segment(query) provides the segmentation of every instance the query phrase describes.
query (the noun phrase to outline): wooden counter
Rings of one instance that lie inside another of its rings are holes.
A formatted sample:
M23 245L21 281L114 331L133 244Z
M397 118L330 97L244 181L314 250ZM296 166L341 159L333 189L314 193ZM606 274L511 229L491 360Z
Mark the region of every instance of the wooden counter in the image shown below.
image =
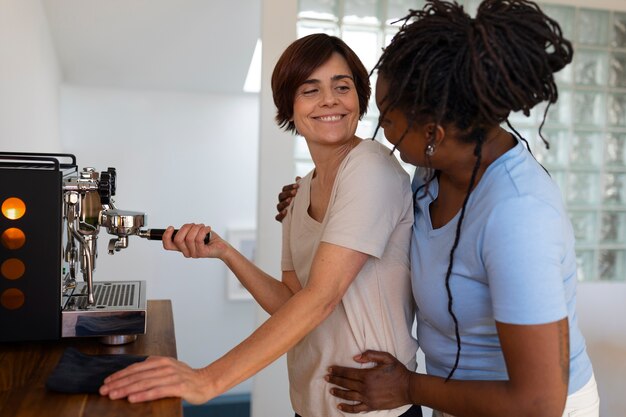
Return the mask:
M46 391L45 384L47 378L58 362L65 348L72 347L89 354L129 354L177 356L171 302L167 300L148 300L147 331L145 335L139 335L135 342L119 346L105 346L96 339L82 339L74 338L51 342L0 343L0 416L23 417L133 417L141 416L162 417L181 417L183 413L181 399L168 399L136 404L132 404L124 400L113 401L95 394L65 394Z

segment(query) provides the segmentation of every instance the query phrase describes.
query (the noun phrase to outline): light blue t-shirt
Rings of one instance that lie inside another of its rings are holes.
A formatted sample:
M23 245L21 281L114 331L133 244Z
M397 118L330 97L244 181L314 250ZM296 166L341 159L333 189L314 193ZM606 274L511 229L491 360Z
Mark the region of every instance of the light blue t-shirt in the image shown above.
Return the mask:
M589 380L592 374L592 366L586 351L584 339L578 327L576 312L576 262L573 230L562 201L558 187L522 144L518 143L489 166L468 201L450 280L454 312L458 320L462 346L460 361L452 379L469 380L507 380L508 376L494 321L512 324L542 324L557 321L567 316L569 320L570 344L570 370L569 393L575 392ZM454 363L457 349L453 322L449 313L445 278L460 212L443 227L433 230L428 207L439 192L436 178L428 185L428 195L424 195L423 171L417 169L412 188L417 189L414 226L411 247L412 287L417 306L417 331L419 343L425 354L428 374L447 377Z

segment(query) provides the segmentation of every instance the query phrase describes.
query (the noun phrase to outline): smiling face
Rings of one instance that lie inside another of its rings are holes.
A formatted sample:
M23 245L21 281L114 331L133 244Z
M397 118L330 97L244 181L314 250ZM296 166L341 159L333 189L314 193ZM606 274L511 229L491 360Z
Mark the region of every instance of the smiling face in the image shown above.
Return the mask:
M386 100L388 89L388 84L381 74L379 74L376 87L376 103L380 113L380 127L384 130L384 134L388 141L399 151L401 159L405 162L418 166L429 166L430 162L425 155L425 149L428 143L425 132L428 128L414 124L408 131L408 122L404 112L396 108L387 111L388 103L387 105Z
M308 143L333 144L340 144L350 140L354 137L359 119L359 101L352 74L347 62L339 53L333 53L329 59L315 70L296 90L293 111L293 121L299 134L305 137Z

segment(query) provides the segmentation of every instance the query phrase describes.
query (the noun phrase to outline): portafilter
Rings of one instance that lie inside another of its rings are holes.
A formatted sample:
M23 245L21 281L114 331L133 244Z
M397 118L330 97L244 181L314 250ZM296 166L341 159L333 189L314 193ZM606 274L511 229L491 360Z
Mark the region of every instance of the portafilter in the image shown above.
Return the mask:
M100 219L100 225L106 228L108 233L118 237L110 240L108 247L109 255L128 246L128 236L134 235L151 240L161 240L166 229L141 229L146 223L146 213L115 209L106 209L101 212ZM203 240L206 245L210 239L210 233L209 232ZM178 230L176 229L173 234L174 237Z

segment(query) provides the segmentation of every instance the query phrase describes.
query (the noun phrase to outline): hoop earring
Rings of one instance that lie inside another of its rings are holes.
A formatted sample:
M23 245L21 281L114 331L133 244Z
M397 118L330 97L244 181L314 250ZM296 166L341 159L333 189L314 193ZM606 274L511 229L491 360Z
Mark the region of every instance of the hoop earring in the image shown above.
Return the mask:
M435 152L435 145L433 144L428 144L425 150L425 154L429 157L433 156Z

